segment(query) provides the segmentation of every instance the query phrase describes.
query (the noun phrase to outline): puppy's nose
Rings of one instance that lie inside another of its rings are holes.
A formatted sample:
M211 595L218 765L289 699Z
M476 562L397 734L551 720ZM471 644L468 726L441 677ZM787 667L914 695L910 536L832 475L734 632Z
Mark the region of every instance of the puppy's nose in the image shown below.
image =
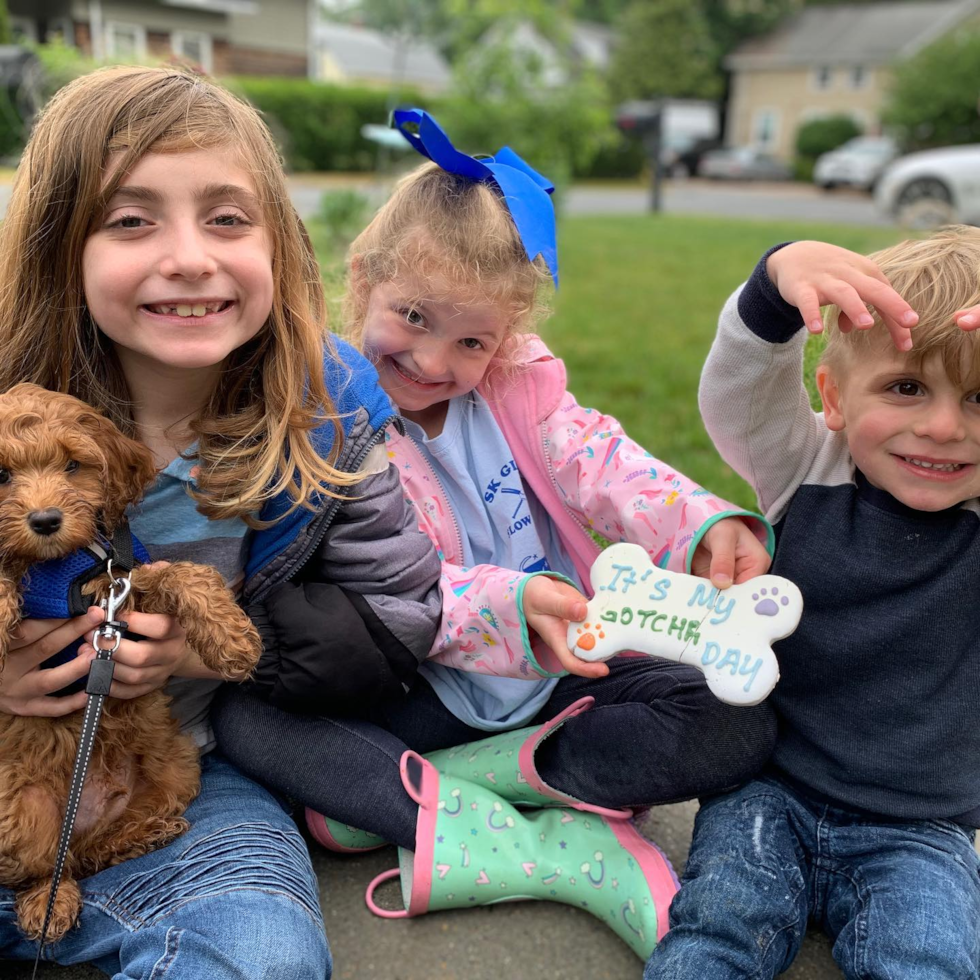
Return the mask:
M48 508L43 510L31 512L28 516L28 524L35 533L46 536L58 531L62 523L62 512L56 508Z

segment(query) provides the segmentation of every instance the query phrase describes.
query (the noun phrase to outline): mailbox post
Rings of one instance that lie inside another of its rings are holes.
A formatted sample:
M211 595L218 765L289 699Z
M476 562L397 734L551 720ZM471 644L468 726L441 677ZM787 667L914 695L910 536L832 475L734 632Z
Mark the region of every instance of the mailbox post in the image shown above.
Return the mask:
M661 191L663 175L662 159L662 133L663 105L661 99L648 101L628 101L619 106L616 117L616 124L622 132L640 139L646 151L651 173L651 188L650 207L653 212L661 211Z

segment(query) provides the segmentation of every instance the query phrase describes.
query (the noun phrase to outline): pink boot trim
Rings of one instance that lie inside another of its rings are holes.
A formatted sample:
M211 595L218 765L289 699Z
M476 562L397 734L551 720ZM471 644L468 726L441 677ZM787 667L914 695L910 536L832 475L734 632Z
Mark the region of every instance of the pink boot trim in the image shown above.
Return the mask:
M412 917L424 914L428 911L432 884L437 818L439 810L439 774L433 765L413 750L405 750L400 761L400 775L406 791L419 806L416 828L416 848L414 854L406 855L411 864L410 896L405 895L405 876L400 868L384 872L370 882L365 897L367 906L373 913L386 918L399 918ZM374 900L374 893L378 885L402 874L403 897L406 905L405 910L393 911L381 909ZM408 771L409 760L417 762L420 768L419 785L414 785ZM404 853L399 849L400 858Z
M624 820L632 817L632 811L628 809L613 809L587 803L569 796L545 783L538 772L534 763L535 752L543 740L559 728L569 719L583 713L592 707L595 699L589 695L574 702L556 716L545 723L528 737L520 747L518 757L520 771L530 787L543 796L553 799L569 807L582 811L595 813L614 821Z
M680 888L680 883L672 866L660 848L648 839L642 836L631 821L618 820L609 824L611 830L623 846L636 860L640 865L650 889L657 912L657 942L661 940L669 929L668 910L673 897Z
M314 839L326 849L336 853L366 853L386 846L386 842L382 841L376 845L361 847L352 847L341 844L333 836L323 815L307 807L305 811L306 825Z

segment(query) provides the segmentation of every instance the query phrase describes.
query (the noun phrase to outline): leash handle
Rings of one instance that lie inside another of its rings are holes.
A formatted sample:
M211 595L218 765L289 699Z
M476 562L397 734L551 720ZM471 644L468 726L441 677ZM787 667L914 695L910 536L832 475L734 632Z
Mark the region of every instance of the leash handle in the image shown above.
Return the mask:
M91 665L86 688L89 696L84 710L81 733L74 763L67 805L61 829L50 891L32 976L34 980L45 947L46 936L61 880L79 804L91 757L105 699L109 694L114 668L111 658L120 645L127 624L117 618L117 613L130 594L131 582L128 575L113 577L111 558L107 570L111 580L109 596L102 603L106 617L93 636L93 645L96 650L96 658Z

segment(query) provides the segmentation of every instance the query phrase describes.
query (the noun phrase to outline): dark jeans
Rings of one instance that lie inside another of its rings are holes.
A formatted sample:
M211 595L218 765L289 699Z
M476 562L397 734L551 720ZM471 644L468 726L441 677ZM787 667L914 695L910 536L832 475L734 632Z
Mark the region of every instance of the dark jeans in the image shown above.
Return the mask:
M769 706L733 707L715 699L697 670L656 658L614 658L606 678L563 677L534 723L540 725L586 694L595 698L594 708L572 719L543 743L536 756L537 769L547 783L578 799L608 807L651 806L712 794L739 786L760 770L774 745L775 721ZM372 832L409 849L414 849L417 806L402 788L398 762L407 747L423 753L487 737L490 733L473 729L452 715L421 676L405 698L376 707L367 720L290 715L229 684L212 707L212 720L221 750L249 775L329 817Z
M644 980L768 980L786 971L797 954L811 917L834 939L833 957L848 980L969 980L977 977L980 964L980 863L973 847L974 832L947 820L890 820L857 814L808 799L776 778L754 780L738 791L704 802L698 814L682 887L670 906L670 930L649 959Z

